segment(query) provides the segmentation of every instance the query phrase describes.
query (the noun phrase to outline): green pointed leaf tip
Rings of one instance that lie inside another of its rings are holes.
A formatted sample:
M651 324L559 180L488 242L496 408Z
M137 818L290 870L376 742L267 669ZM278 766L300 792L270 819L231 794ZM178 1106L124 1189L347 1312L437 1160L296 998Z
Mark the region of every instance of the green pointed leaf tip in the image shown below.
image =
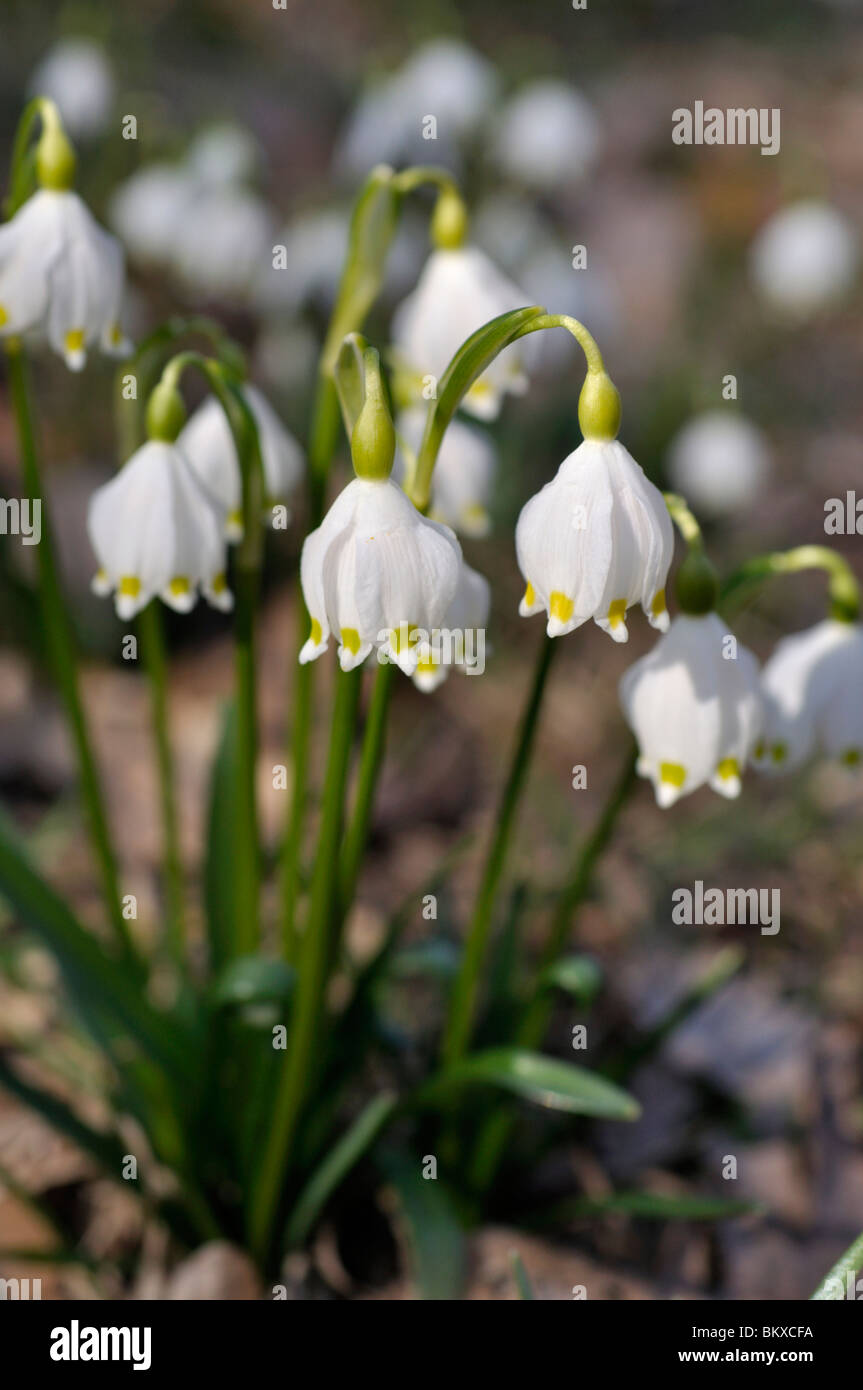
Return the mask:
M287 1241L290 1246L301 1245L315 1223L332 1194L359 1160L372 1146L394 1113L398 1102L397 1096L391 1092L384 1092L370 1101L343 1135L339 1138L313 1173L299 1197L292 1213L287 1232Z
M446 1100L461 1087L471 1085L488 1085L507 1090L547 1109L608 1119L636 1120L642 1111L635 1098L602 1077L572 1064L519 1048L496 1048L467 1057L420 1090L418 1100L434 1104Z
M589 1004L597 995L602 983L602 970L593 959L583 956L567 956L551 964L543 974L543 984L548 987L555 987L569 994L584 1005Z

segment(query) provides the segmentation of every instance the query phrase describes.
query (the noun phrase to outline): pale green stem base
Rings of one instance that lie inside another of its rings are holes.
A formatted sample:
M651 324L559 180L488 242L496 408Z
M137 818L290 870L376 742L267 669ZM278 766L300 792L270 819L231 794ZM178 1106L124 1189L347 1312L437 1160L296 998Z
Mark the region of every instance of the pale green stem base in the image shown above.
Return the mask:
M183 868L180 847L180 836L174 791L173 766L167 708L167 689L168 681L162 616L155 599L139 614L138 625L143 659L150 686L153 730L156 746L163 835L163 866L166 920L165 936L169 952L178 964L183 965L185 948Z

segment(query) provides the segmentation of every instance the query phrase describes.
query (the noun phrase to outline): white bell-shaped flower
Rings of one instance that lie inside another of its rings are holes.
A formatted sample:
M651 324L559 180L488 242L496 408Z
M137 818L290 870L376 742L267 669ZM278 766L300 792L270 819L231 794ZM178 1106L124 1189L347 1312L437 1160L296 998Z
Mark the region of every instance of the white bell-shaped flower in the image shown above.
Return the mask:
M669 624L664 587L673 552L672 527L664 499L623 445L618 440L586 439L561 465L555 477L524 505L516 527L516 556L527 587L518 611L525 617L545 610L548 616L547 632L552 638L570 632L591 618L618 642L627 641L626 612L634 603L640 603L653 627L665 632Z
M101 597L114 592L117 614L124 620L132 617L157 595L175 611L186 613L196 605L198 588L212 605L226 612L234 605L226 580L226 547L220 509L203 488L177 445L153 439L139 448L112 480L97 490L89 503L88 532L100 567L91 586Z
M429 512L432 517L450 526L458 533L471 537L484 537L491 528L488 508L492 494L498 466L497 454L493 441L484 430L454 418L448 426L435 463ZM402 412L395 423L401 443L415 456L422 439L427 417L425 409L415 407ZM402 448L397 451L394 469L395 480L401 483L406 474L407 465Z
M659 806L666 807L705 784L727 798L739 795L741 775L760 732L763 715L756 660L748 650L738 644L714 611L700 616L680 614L650 652L625 672L619 687L622 708L639 744L637 772L652 781Z
M761 768L785 772L797 768L818 751L856 767L863 755L863 626L830 618L780 641L761 673L765 713L764 734L756 747L753 761Z
M857 273L860 257L859 238L847 217L830 204L816 200L805 200L781 209L760 230L751 247L750 268L755 286L765 299L783 313L801 320L837 302L850 288Z
M116 188L109 205L109 222L126 247L131 258L149 266L166 266L170 261L185 218L200 190L200 183L185 165L159 162L142 166Z
M511 178L531 189L552 192L580 181L595 164L599 148L599 125L592 106L576 89L563 82L544 80L528 86L506 103L496 122L492 153L497 166Z
M460 545L451 529L423 517L393 480L355 479L338 496L320 526L305 539L301 559L301 580L312 632L300 653L301 663L314 659L325 651L331 634L338 636L341 669L354 669L375 649L411 676L419 658L413 634L417 628L428 632L441 625L455 594L462 562Z
M176 440L205 489L223 508L225 519L225 534L229 541L238 542L243 534L241 471L232 434L222 407L214 397L209 397L192 415ZM240 388L258 427L265 484L265 508L272 514L272 508L288 499L302 478L304 463L302 450L263 395L253 385L245 384Z
M669 451L669 475L676 489L683 494L697 511L707 516L718 517L737 512L753 504L763 489L769 469L769 455L764 435L755 425L741 415L725 410L703 411L686 423L673 439Z
M119 319L124 281L123 255L119 243L97 223L75 191L43 188L26 201L10 221L0 228L0 337L44 331L52 347L63 356L68 366L75 371L84 368L88 346L98 342L103 352L124 356L129 346L120 328Z
M398 306L393 319L393 343L400 367L414 378L418 394L428 378L438 381L460 345L485 323L503 313L526 306L530 300L498 270L485 253L473 246L435 249L429 257L415 290ZM502 351L473 384L461 402L464 410L482 419L495 419L499 413L504 393L523 394L528 386L525 364L531 359L525 341L517 341Z
M415 685L425 693L431 693L446 679L450 669L483 673L486 652L485 636L490 611L491 593L488 581L479 573L463 562L455 594L438 631L429 635L429 642L420 648L418 663L413 678Z

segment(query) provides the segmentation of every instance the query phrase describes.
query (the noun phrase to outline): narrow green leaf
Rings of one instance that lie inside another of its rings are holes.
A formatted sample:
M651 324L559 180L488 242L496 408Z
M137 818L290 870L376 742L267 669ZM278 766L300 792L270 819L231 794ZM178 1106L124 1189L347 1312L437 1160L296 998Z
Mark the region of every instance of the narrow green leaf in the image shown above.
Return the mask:
M234 814L236 787L237 724L234 700L225 705L220 739L211 774L206 858L204 868L204 893L211 971L216 974L235 954L233 946L235 931L236 897L234 842Z
M287 1231L287 1242L291 1247L302 1244L331 1196L355 1165L370 1149L395 1111L399 1099L393 1092L384 1092L371 1100L332 1148L313 1174L300 1194L290 1218Z
M421 1105L447 1105L463 1087L474 1085L492 1086L507 1090L547 1109L610 1119L633 1120L640 1115L640 1106L633 1097L599 1075L577 1066L524 1049L502 1047L471 1055L431 1080L415 1094L415 1103Z
M99 1042L104 1038L103 1020L107 1015L124 1026L153 1060L175 1075L188 1074L188 1060L174 1026L146 1004L137 971L111 957L105 947L82 926L62 898L35 871L4 820L0 818L0 893L58 960L73 999Z
M413 1276L420 1298L437 1301L458 1299L462 1291L466 1266L464 1235L454 1207L441 1180L423 1178L421 1159L412 1154L390 1152L383 1157L381 1166L396 1195L406 1243L410 1252Z
M599 966L592 958L579 955L573 955L560 958L548 967L543 973L540 982L542 986L557 988L569 994L585 1007L589 1005L597 995L602 983L602 972Z
M0 1055L0 1084L40 1115L53 1128L63 1134L97 1161L107 1174L121 1181L125 1148L116 1136L95 1129L77 1116L62 1100L21 1077L8 1064L4 1056Z
M825 1276L812 1295L810 1301L834 1301L851 1299L855 1300L858 1296L856 1279L863 1269L863 1234L861 1234L844 1253Z

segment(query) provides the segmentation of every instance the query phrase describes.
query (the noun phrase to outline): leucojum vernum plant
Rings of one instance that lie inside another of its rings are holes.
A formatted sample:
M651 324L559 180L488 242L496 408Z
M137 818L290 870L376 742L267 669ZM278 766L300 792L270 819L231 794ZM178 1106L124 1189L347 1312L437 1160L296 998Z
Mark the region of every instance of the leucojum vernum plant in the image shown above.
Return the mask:
M9 822L0 824L0 891L25 942L37 937L59 964L75 1031L97 1049L101 1124L22 1067L27 1042L0 1055L0 1082L96 1159L104 1172L140 1196L145 1219L165 1229L178 1252L219 1237L237 1243L277 1282L285 1253L303 1247L339 1201L389 1183L410 1226L434 1225L434 1247L416 1229L416 1277L425 1296L457 1295L463 1273L462 1234L487 1213L517 1214L518 1171L533 1160L540 1108L569 1128L596 1118L626 1122L639 1113L620 1066L586 1069L543 1050L555 1000L567 996L586 1011L602 984L595 964L573 950L575 917L621 810L644 777L665 809L706 783L723 797L737 797L748 764L780 772L819 752L855 764L863 752L863 636L856 579L834 551L814 545L752 559L721 585L685 499L659 493L620 440L621 402L593 336L577 320L528 305L469 238L467 210L451 175L437 168L373 169L354 204L346 263L320 359L306 458L259 391L245 380L243 352L208 318L171 319L133 348L122 330L123 254L74 191L75 157L52 102L35 99L20 121L0 238L0 322L26 498L44 505L36 574L45 656L67 714L105 921L88 925L38 871ZM408 677L430 697L451 672L484 660L490 585L464 562L458 534L485 534L495 466L469 418L496 418L506 397L528 391L533 333L570 332L587 361L570 454L518 518L514 550L525 584L520 613L546 622L459 950L425 955L400 943L426 895L442 888L460 849L395 912L371 957L354 959L346 933L369 834L394 685ZM124 632L133 621L149 683L164 840L160 920L148 934L130 913L79 686L74 634L61 582L29 383L28 355L50 348L78 373L93 350L117 355L118 473L91 498L88 521L96 594L112 596ZM603 810L558 889L539 952L525 950L519 927L526 894L509 892L506 870L554 653L589 618L619 644L638 605L657 635L650 652L622 675L620 705L634 736ZM202 875L203 931L179 848L162 604L186 614L202 595L234 630L235 682L213 766ZM296 600L306 614L288 696L290 781L279 844L262 845L257 812L256 621L268 523L283 529L297 499L308 521ZM784 638L762 672L717 609L766 579L812 567L827 572L830 610L816 628ZM431 253L418 285L394 316L392 342L383 354L362 336L404 203L421 187L432 189ZM440 987L436 1027L393 1027L388 1004L406 977L427 968ZM328 750L317 799L310 748L318 672L337 653ZM355 477L334 496L331 473L342 417ZM183 390L191 376L207 388L204 403L188 421ZM52 1213L61 1250L88 1262L61 1218ZM684 551L669 604L665 595L677 525ZM734 967L724 958L694 994L706 995ZM838 1275L817 1294L837 1297ZM853 1247L842 1269L860 1267Z

